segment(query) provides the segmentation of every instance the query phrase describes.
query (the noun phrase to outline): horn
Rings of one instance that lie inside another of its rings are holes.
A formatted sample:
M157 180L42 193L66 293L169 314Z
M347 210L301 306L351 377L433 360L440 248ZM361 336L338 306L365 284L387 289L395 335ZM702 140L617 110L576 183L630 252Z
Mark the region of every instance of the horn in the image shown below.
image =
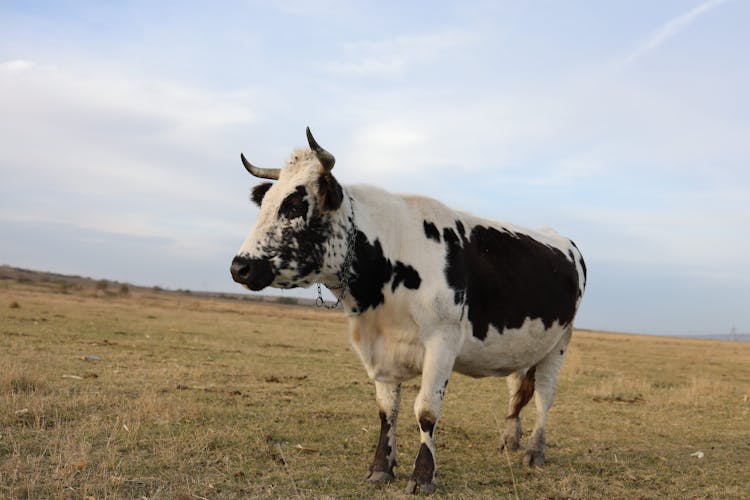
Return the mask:
M277 180L279 179L281 169L277 168L273 169L262 168L256 167L246 160L243 154L241 152L241 160L244 166L249 173L256 177Z
M310 148L313 151L325 170L329 171L333 168L335 163L335 159L333 155L321 147L314 138L311 132L309 127L306 127L306 133L307 137Z

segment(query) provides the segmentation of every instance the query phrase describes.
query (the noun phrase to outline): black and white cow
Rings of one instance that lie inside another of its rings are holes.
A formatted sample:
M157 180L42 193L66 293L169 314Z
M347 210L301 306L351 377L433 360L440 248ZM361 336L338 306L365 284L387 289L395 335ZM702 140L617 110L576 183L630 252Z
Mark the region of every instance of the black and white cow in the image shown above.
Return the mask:
M341 186L332 174L335 158L318 144L307 129L309 149L296 150L282 169L264 169L253 166L242 156L243 164L254 176L277 180L256 185L251 199L260 206L258 220L230 266L233 279L251 289L304 287L320 282L342 298L352 344L374 384L381 425L380 439L366 479L373 482L392 481L396 462L396 426L402 382L421 375L421 386L414 407L422 438L407 491L429 493L435 489L435 430L451 371L475 377L506 376L511 402L501 446L517 450L521 433L519 413L534 395L537 417L523 460L527 465L544 464L545 422L586 280L586 266L575 243L551 230L531 230L457 211L427 197L393 194L372 186Z

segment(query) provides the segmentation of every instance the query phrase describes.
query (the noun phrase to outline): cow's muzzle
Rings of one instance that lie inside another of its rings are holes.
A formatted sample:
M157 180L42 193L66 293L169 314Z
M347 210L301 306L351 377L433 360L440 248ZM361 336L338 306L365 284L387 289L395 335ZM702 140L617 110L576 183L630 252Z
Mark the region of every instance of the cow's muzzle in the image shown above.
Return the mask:
M251 258L245 256L239 255L234 257L230 269L233 280L238 283L245 285L253 291L258 291L270 285L273 281L275 275L273 267L269 261L265 259Z

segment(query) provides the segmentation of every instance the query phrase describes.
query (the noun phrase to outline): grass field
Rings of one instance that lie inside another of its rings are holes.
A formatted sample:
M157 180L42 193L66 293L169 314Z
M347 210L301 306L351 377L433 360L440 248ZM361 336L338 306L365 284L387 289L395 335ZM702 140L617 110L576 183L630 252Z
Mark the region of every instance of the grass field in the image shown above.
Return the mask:
M282 306L146 290L109 290L0 280L0 498L76 498L401 497L419 443L412 407L418 380L406 383L399 429L399 463L396 483L374 487L362 481L375 449L379 426L373 387L348 343L344 316L307 307ZM504 380L452 376L437 433L439 497L462 498L750 498L750 344L637 336L578 331L565 361L547 429L547 465L542 468L523 468L520 452L507 455L498 451L507 398ZM525 432L532 428L532 407L522 412Z

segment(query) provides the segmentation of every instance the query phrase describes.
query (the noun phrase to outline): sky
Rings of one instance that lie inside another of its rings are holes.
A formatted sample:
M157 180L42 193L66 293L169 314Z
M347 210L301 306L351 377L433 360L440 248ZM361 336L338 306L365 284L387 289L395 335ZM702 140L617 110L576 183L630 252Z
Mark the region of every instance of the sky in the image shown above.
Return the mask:
M367 183L396 192L423 194L478 215L530 227L549 226L574 239L586 258L590 279L576 325L583 328L672 335L750 333L750 46L750 3L741 0L579 1L300 1L156 2L135 0L119 2L77 1L3 1L0 9L0 264L177 289L243 292L231 279L228 266L251 228L258 211L247 198L255 182L240 165L239 152L259 166L280 167L294 148L306 145L304 130L309 124L321 145L337 156L335 174L342 184ZM285 296L311 296L311 289L285 292Z

